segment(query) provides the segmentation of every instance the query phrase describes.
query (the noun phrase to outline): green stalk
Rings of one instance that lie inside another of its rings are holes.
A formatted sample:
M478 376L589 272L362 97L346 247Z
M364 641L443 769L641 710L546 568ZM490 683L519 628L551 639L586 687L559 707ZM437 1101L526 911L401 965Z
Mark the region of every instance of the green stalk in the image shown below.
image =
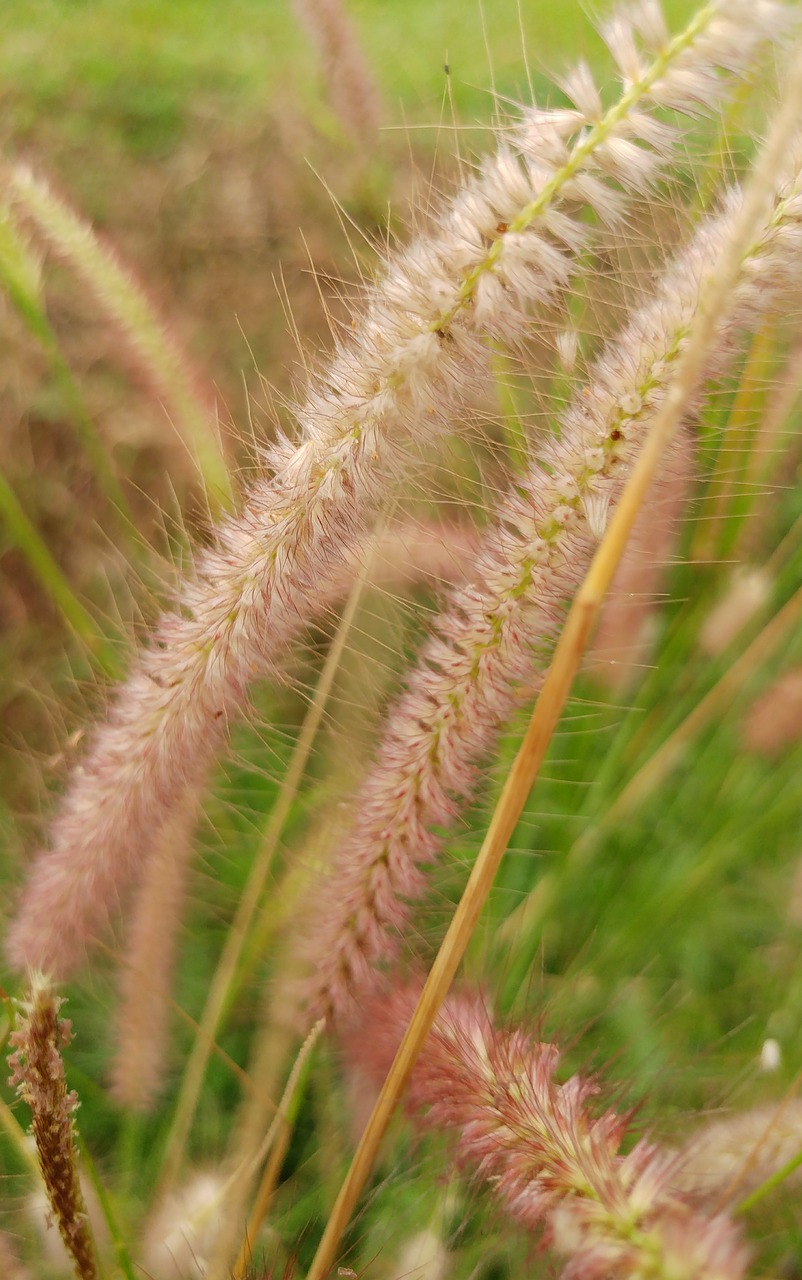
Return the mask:
M98 1201L115 1250L117 1262L127 1280L138 1280L137 1274L112 1208L110 1199L94 1164L80 1135L78 1141L81 1160Z
M740 1215L749 1211L768 1194L781 1184L802 1165L802 1150L785 1163L781 1168L771 1175L757 1188L740 1202L734 1212Z
M99 632L95 622L77 597L43 539L29 519L11 485L0 470L0 517L5 523L15 544L27 560L41 584L69 627L77 636L86 649L96 666L108 676L116 679L121 674L119 662L111 645Z
M49 359L55 380L64 398L81 441L103 491L116 509L126 536L130 539L134 521L111 462L105 445L88 413L78 386L62 355L57 339L39 299L38 272L32 256L17 229L7 207L0 205L0 280L10 300L31 334L38 342Z
M6 173L11 197L41 234L90 289L96 301L130 346L150 383L157 386L175 426L195 455L212 509L231 506L234 499L230 474L212 423L212 411L195 391L190 370L167 327L146 295L116 255L69 205L55 196L44 179L16 165Z

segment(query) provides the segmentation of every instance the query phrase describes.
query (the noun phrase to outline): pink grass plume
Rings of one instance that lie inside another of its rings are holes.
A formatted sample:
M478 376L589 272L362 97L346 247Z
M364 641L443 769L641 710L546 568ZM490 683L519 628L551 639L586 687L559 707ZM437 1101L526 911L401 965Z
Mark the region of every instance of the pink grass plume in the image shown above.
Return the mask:
M423 1129L442 1131L452 1138L461 1170L474 1181L485 1185L500 1211L526 1230L545 1231L545 1240L563 1260L565 1277L601 1280L611 1275L659 1280L736 1280L744 1274L748 1255L735 1225L723 1214L699 1212L692 1200L674 1188L678 1157L641 1138L625 1155L620 1150L630 1125L626 1116L593 1107L600 1088L592 1079L575 1076L559 1083L559 1050L553 1045L540 1043L523 1029L497 1029L481 997L460 993L449 998L428 1039L412 1075L406 1098L407 1110ZM357 1025L348 1027L347 1043L361 1045L353 1074L379 1087L416 1004L417 990L397 987L368 1002Z
M306 915L316 928L306 948L311 976L306 992L309 1019L340 1016L395 956L410 919L411 905L426 890L425 866L439 857L447 830L475 791L481 765L491 752L504 721L536 684L551 654L566 603L583 577L628 470L669 388L672 372L739 208L739 193L730 192L723 213L706 218L657 284L654 296L637 311L616 339L608 344L561 420L560 431L538 442L538 459L505 496L478 553L473 581L451 595L386 726L375 761L351 808L356 817ZM712 378L727 369L743 332L798 285L802 255L802 177L798 153L787 158L792 177L783 176L763 235L745 257L706 375ZM699 408L688 404L689 419Z
M628 198L651 188L668 153L673 132L647 110L655 101L694 115L716 104L764 40L774 38L786 23L782 4L728 0L706 6L677 37L668 38L652 4L618 16L606 35L624 82L621 97L607 112L584 66L562 83L574 106L556 111L528 110L470 182L438 214L432 232L390 258L366 296L364 309L296 410L297 438L277 440L268 454L269 475L255 485L241 514L223 521L212 549L200 555L173 611L164 615L111 704L68 788L45 849L36 857L9 933L6 954L17 969L33 965L62 979L74 971L140 876L147 854L176 808L202 786L233 718L244 712L253 680L279 670L285 651L322 608L382 499L409 472L417 447L460 421L462 404L489 367L488 338L518 345L540 303L552 303L567 286L591 231L576 213L589 206L602 223L619 220Z

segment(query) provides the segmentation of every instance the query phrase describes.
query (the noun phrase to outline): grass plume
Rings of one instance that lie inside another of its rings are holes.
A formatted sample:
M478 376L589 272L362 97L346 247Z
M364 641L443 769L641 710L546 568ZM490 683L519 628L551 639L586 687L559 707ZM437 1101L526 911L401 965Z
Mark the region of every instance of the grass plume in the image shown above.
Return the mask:
M451 194L431 199L408 243L388 232L376 266L328 309L331 353L306 357L308 316L296 313L304 383L273 367L251 400L255 441L267 401L281 406L242 503L177 570L172 604L141 619L127 679L110 690L9 914L6 985L23 993L0 1013L15 1089L32 1106L39 1155L26 1142L11 1091L0 1103L0 1175L10 1193L0 1213L0 1258L44 1278L50 1265L27 1191L39 1168L77 1276L144 1270L156 1280L228 1280L259 1275L456 1277L518 1274L536 1241L566 1277L742 1280L753 1256L761 1274L790 1265L783 1199L798 1167L798 737L792 729L800 666L799 345L795 332L802 287L802 52L779 85L796 7L764 0L704 4L672 35L655 0L639 0L600 23L616 85L581 63L558 79L559 94L495 120L486 153L469 165L467 133ZM73 209L100 205L79 186L63 201L28 167L7 161L5 285L38 364L65 330L57 310L77 287L119 328L173 419L186 407L211 468L223 465L196 381L134 277ZM342 176L341 217L374 248L374 154L391 147L365 103L317 141ZM635 529L644 552L619 650L627 684L604 685L590 639ZM23 468L8 454L17 507L7 501L0 598L25 618L26 494ZM76 1096L67 1092L61 1051L69 1036L54 983L72 981L69 1006L83 1029L69 1067L83 1100L82 1162L107 1225L92 1238L77 1173ZM310 18L327 56L349 41L352 97L369 66L386 103L381 60L326 6ZM41 572L47 604L76 605L75 630L98 645L93 576L63 554L65 595ZM83 739L53 689L42 700L54 723L41 759L54 771ZM188 213L213 146L150 168L181 179ZM244 218L250 190L233 145L216 193ZM27 231L61 257L64 274L43 294ZM14 650L0 680L15 750L20 739ZM298 100L284 120L295 154L317 135ZM46 552L59 527L45 486L35 522ZM25 842L0 801L0 833L15 857ZM105 506L113 487L82 459L82 474ZM409 158L423 170L434 160L413 130ZM278 136L269 143L281 197L284 158ZM499 75L493 104L522 96ZM321 276L341 276L312 241ZM726 1124L701 1118L724 1105ZM62 436L82 454L72 422Z
M15 1028L8 1039L12 1049L9 1062L12 1072L10 1083L16 1087L18 1097L30 1107L39 1164L51 1211L64 1244L72 1259L78 1280L98 1280L97 1260L79 1177L74 1115L78 1105L77 1095L67 1090L62 1050L71 1039L71 1024L58 1016L61 1000L41 976L33 975L25 1001L18 1010Z
M678 1163L677 1155L640 1139L625 1155L621 1151L628 1119L609 1110L594 1115L590 1102L600 1089L593 1081L574 1076L558 1084L559 1051L553 1045L539 1043L523 1029L496 1029L481 998L462 994L450 998L432 1030L411 1077L405 1104L423 1126L445 1130L456 1143L459 1163L468 1175L486 1184L502 1211L531 1231L546 1226L549 1242L566 1260L564 1274L599 1278L612 1274L636 1277L738 1277L744 1273L747 1257L736 1226L723 1215L704 1216L674 1185ZM378 1083L384 1076L417 996L398 989L389 998L367 1003L362 1031L368 1047L357 1070Z
M710 4L670 41L652 22L645 25L646 43L660 42L650 62L633 53L641 17L617 19L609 38L627 88L606 114L585 67L565 82L576 106L564 112L528 111L510 139L439 216L437 228L391 259L368 295L362 317L297 409L298 441L279 441L267 455L272 477L255 485L242 513L220 527L216 546L200 558L174 612L164 616L116 695L51 828L51 847L38 858L7 943L14 966L34 965L63 978L76 969L141 870L145 850L186 794L200 786L232 719L242 711L255 675L276 670L284 650L326 601L328 584L384 494L407 470L410 448L458 419L464 392L487 369L486 337L518 343L530 323L531 306L554 297L569 281L574 256L587 242L587 230L574 214L578 200L604 220L622 215L622 190L648 188L665 154L666 132L645 109L654 100L694 112L720 99L728 72L747 66L756 44L777 32L783 10L765 1L759 6Z

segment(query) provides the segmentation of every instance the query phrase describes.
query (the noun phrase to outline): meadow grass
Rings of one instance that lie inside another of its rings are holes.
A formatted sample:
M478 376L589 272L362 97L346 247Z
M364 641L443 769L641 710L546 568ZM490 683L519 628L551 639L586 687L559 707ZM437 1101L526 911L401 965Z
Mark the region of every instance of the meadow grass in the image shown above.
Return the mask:
M241 0L228 6L225 39L221 39L218 16L191 0L169 6L97 0L74 9L59 3L40 4L23 2L0 18L2 74L18 137L37 124L43 111L70 107L64 130L85 136L103 128L122 146L148 154L170 146L189 124L192 110L204 104L242 116L260 112L270 97L300 83L303 107L322 115L313 54L288 5ZM416 124L434 126L443 91L443 64L448 56L459 110L467 122L487 119L488 53L478 12L467 22L459 5L414 2L404 5L358 4L351 8L362 46L389 102L401 104ZM580 56L600 57L601 41L579 6L567 6L557 14L544 5L531 12L531 67L544 84L555 59L565 63ZM524 93L518 11L513 0L502 0L485 19L496 87L500 93ZM690 0L674 0L665 7L673 26L680 24L694 8ZM121 27L127 36L113 60L108 54ZM425 30L423 49L418 37Z
M559 490L591 531L567 526L577 574L559 579L538 664L513 653L513 686L469 707L470 756L459 760L408 842L412 861L438 859L422 880L405 870L401 914L388 896L369 923L353 897L339 926L337 901L354 835L388 819L364 776L422 645L425 696L389 742L390 758L424 726L451 644L468 653L474 589L520 539L532 471L549 494L571 441L571 405L590 403L602 345L659 292L660 264L688 243L716 184L742 175L773 115L770 54L754 82L689 130L659 178L627 172L669 138L643 127L638 154L609 155L615 199L594 188L570 270L563 261L533 335L508 279L502 312L477 287L490 270L468 267L457 302L432 304L438 342L461 377L435 437L381 452L381 469L411 471L376 497L377 519L335 528L321 570L303 586L310 615L270 681L253 685L251 714L239 723L240 690L225 708L233 739L213 771L188 769L187 811L165 799L165 862L150 807L140 821L150 862L129 908L145 928L121 1006L116 963L135 942L117 927L63 991L74 1036L65 1053L68 1086L80 1095L80 1138L108 1211L89 1210L106 1275L325 1274L336 1256L359 1275L497 1275L573 1265L577 1274L742 1274L741 1224L758 1274L797 1265L792 1183L767 1184L800 1150L795 1095L800 1055L799 717L786 684L790 728L760 702L800 662L797 275L777 254L779 215L762 250L753 234L740 305L712 368L717 380L669 467L685 478L658 548L647 515L674 500L653 489L635 546L647 576L614 586L607 618L619 613L616 647L590 650L469 942L459 989L409 1095L430 1128L456 1126L460 1143L395 1122L330 1260L313 1259L363 1124L411 1008L409 987L431 963L512 768L567 599L606 530L608 500L596 501L589 442L582 436L582 498ZM0 458L31 529L59 562L49 580L21 523L4 529L5 792L0 811L10 903L57 803L47 797L87 753L91 716L104 703L92 648L129 668L131 623L142 641L173 584L190 571L189 540L210 542L211 517L193 468L160 429L130 434L122 386L152 422L162 408L118 337L92 359L93 327L80 347L65 324L87 301L72 261L40 271L41 240L21 217L29 285L8 331L21 353L14 428ZM283 85L274 111L298 113L317 167L334 145L343 169L321 175L342 201L350 236L376 238L375 215L401 152L394 127L357 163L289 10L233 5L224 40L197 5L20 9L0 61L18 148L46 172L53 103L64 111L64 156L53 155L59 190L96 217L103 173L70 176L65 159L90 150L101 117L99 156L144 185L192 149L197 109L216 120L229 109L246 139L270 78ZM391 124L451 122L441 62L447 49L455 111L469 122L494 110L481 25L452 10L358 6L353 14ZM600 1227L574 1210L604 1192L560 1188L566 1164L548 1165L561 1205L531 1193L543 1172L527 1165L505 1203L501 1138L462 1090L471 1076L466 1046L492 1065L488 1097L529 1153L542 1141L510 1114L522 1097L529 1121L543 1098L616 1179L644 1195L643 1223ZM59 1273L33 1217L25 1108L2 1103L3 1246L21 1276ZM116 502L65 407L64 378L30 319L51 314L60 361L74 361L87 419L105 435L132 514L133 551L122 553L112 529ZM545 78L589 52L613 105L611 66L576 9L556 26L548 13L525 15L537 98ZM712 1139L692 1192L674 1190L660 1162L715 1116L775 1105L747 1152ZM271 338L253 356L272 393L253 383L254 441L262 449L279 428L292 431L287 348ZM502 98L528 96L513 6L487 21L493 84ZM434 150L473 156L490 147L488 135L454 133L411 129L402 149L430 176ZM304 303L293 383L320 367L321 319ZM324 989L349 988L299 1014L300 969L311 939ZM267 464L243 433L225 444L244 488ZM506 620L521 603L524 628L535 616L524 589L498 586ZM359 962L334 960L326 934L359 937ZM176 269L177 294L143 291L168 327L183 275ZM335 339L358 287L347 285L329 309ZM328 276L346 275L346 241L323 249ZM43 422L54 435L39 486L25 474L42 449ZM25 1011L8 1007L7 1032L25 1055ZM396 974L389 999L368 990L373 966ZM164 946L169 996L144 971ZM530 226L496 215L495 245ZM188 362L228 341L190 337ZM162 517L137 492L154 472ZM283 444L268 463L279 478L296 456ZM301 1043L320 1011L336 1032ZM544 1254L514 1222L547 1227ZM206 581L203 563L182 615L190 619ZM568 330L580 343L572 365L561 302L569 283ZM469 310L494 355L475 355ZM43 77L29 74L45 43L54 49ZM317 211L295 168L307 227ZM3 987L21 999L24 979L9 967ZM357 264L372 272L375 247L356 245ZM560 1048L564 1089L541 1039ZM404 935L386 949L378 934L388 921ZM475 552L498 518L493 552ZM606 456L617 455L621 429L613 423ZM669 8L672 31L694 10ZM302 87L288 105L288 65ZM356 529L356 557L336 560ZM529 1103L522 1082L547 1077ZM121 51L110 76L109 41Z

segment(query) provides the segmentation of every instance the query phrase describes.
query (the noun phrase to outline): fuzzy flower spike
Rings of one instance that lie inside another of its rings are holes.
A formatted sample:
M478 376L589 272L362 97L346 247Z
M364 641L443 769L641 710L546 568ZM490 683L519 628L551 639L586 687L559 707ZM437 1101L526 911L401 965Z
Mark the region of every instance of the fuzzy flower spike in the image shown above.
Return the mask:
M16 1086L18 1095L32 1110L32 1128L49 1205L65 1246L71 1256L78 1280L98 1280L95 1251L78 1174L74 1119L78 1103L76 1093L67 1091L62 1051L71 1039L71 1023L59 1017L60 999L55 996L47 980L36 974L31 979L28 999L22 1002L16 1028L8 1039L14 1051L8 1059L12 1072L9 1083Z
M455 1140L459 1165L468 1176L487 1185L500 1210L525 1230L545 1230L547 1243L566 1260L565 1277L602 1280L612 1276L657 1280L736 1280L743 1275L748 1256L735 1226L724 1214L703 1215L673 1184L678 1164L676 1155L641 1139L624 1156L620 1149L629 1128L627 1118L610 1110L594 1115L591 1103L599 1088L592 1081L575 1075L561 1085L556 1076L560 1055L555 1045L539 1043L522 1029L497 1029L480 997L450 996L424 1047L407 1091L406 1106L423 1128L444 1131ZM356 1035L364 1047L356 1072L375 1087L382 1082L415 1004L417 991L397 987L389 997L369 1002Z
M312 974L307 990L309 1018L341 1016L395 953L410 918L410 905L427 887L422 867L440 855L446 830L475 789L480 763L490 755L502 724L545 668L568 601L584 576L607 518L652 420L663 401L706 288L715 271L740 205L739 193L731 192L723 214L707 218L665 273L653 296L606 348L563 417L559 431L539 442L539 459L509 492L478 554L473 583L453 593L386 728L376 761L350 811L358 816L319 892L321 901L303 914L317 929L306 948ZM721 374L736 350L738 337L799 286L802 263L802 174L798 172L780 188L763 235L746 256L706 372L709 378ZM802 143L788 159L789 171L802 164Z
M7 945L15 966L36 965L62 978L74 970L141 869L144 856L189 789L200 789L232 718L242 710L253 678L276 669L283 651L327 601L327 592L384 494L407 468L415 445L459 418L458 406L469 385L487 370L487 336L516 343L530 321L532 305L556 296L570 278L577 250L587 242L588 230L576 217L577 201L592 207L602 221L619 216L624 196L651 183L667 147L667 131L646 109L656 102L693 114L719 101L731 78L749 65L758 44L785 26L783 7L770 0L726 0L705 7L681 34L669 39L651 2L616 20L607 36L624 78L624 95L606 113L584 67L564 82L575 108L556 112L529 111L481 172L439 215L437 231L389 260L367 297L365 311L297 410L298 442L282 441L271 449L272 477L256 484L242 514L221 526L216 548L200 558L175 612L164 616L121 689L70 785L51 832L51 847L36 858Z

